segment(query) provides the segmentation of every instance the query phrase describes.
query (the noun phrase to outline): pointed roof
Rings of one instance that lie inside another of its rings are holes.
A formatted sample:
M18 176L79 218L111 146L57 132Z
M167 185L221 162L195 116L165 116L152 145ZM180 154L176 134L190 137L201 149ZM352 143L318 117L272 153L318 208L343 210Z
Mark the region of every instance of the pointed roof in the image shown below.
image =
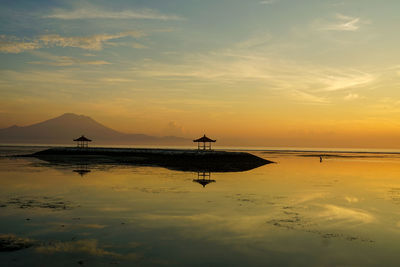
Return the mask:
M216 182L215 180L203 179L195 179L192 181L200 184L204 187L203 188L210 183L212 183Z
M73 140L74 141L85 141L89 142L93 141L87 138L83 135L82 136L78 138Z
M193 142L216 142L216 140L213 140L209 138L204 134L204 136L198 139L193 140Z
M90 170L81 169L77 169L72 171L75 172L79 174L81 177L82 175L82 177L92 171Z

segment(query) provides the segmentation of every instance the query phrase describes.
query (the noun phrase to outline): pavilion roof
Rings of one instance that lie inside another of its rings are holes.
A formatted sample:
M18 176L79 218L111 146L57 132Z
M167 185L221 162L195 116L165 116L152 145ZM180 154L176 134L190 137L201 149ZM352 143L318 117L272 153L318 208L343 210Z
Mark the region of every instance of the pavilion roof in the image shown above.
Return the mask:
M216 140L213 140L209 138L205 135L204 136L198 139L193 140L193 142L216 142Z
M83 135L82 136L78 138L73 140L74 141L85 141L89 142L93 141L87 138Z
M212 183L216 182L215 180L201 179L196 179L192 181L200 184L204 187L210 183Z

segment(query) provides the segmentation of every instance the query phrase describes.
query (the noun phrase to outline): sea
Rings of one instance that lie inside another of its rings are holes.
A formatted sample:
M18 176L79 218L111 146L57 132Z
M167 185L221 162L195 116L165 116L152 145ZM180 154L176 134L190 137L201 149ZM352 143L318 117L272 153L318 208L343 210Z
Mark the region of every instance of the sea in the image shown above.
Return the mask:
M76 165L58 165L32 158L12 157L42 150L47 146L0 146L0 266L400 266L400 155L397 151L336 149L230 148L226 149L245 151L275 162L246 172L207 173L185 172L158 167L117 165L88 165L83 162Z

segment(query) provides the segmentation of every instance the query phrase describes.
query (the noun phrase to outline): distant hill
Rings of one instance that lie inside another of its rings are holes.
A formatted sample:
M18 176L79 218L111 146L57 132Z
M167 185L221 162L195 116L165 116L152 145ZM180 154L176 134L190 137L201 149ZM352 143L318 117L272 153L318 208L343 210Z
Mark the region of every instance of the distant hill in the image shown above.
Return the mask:
M27 144L73 144L72 140L82 135L92 139L94 144L139 145L191 145L190 140L184 138L172 136L158 137L142 134L129 134L118 132L99 123L87 116L70 113L66 113L61 116L28 126L12 126L8 128L0 129L0 144L10 144L14 143Z

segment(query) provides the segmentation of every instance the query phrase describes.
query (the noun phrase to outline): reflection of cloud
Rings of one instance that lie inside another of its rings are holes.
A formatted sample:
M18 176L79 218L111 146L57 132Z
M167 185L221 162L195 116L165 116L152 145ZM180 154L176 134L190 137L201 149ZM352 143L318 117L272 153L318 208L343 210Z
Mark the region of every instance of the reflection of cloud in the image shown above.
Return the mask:
M326 198L328 194L326 193L318 192L320 193L313 193L297 196L296 197L296 202L295 200L294 204L301 204L303 203L312 201L317 199Z
M79 241L63 242L59 242L48 245L37 247L36 251L40 253L50 254L63 252L72 253L86 253L91 255L100 256L120 256L120 254L108 251L98 247L98 244L97 240L77 240Z
M97 210L99 210L105 212L119 212L132 210L128 208L118 207L102 207ZM114 191L120 192L120 190L116 190ZM127 189L126 191L128 191Z
M84 49L89 50L101 50L105 44L109 41L129 36L134 37L139 37L143 35L143 33L136 31L130 31L114 34L102 34L87 36L73 36L67 37L56 34L42 35L34 38L30 40L22 39L12 36L8 36L4 35L0 36L0 52L7 53L20 53L25 51L34 50L45 47L72 47Z
M34 245L36 241L33 240L28 238L18 237L13 234L0 234L0 251L14 251L22 249L28 248Z
M148 226L151 225L154 227L161 227L160 222L177 226L177 225L182 228L181 232L185 235L187 234L193 237L204 238L204 232L193 231L193 228L188 226L196 225L195 229L201 229L209 231L219 233L223 230L224 232L227 231L241 235L245 235L249 237L256 237L260 235L260 227L264 225L267 220L270 219L270 215L258 215L236 216L229 216L229 217L210 214L180 215L168 215L154 214L152 215L146 215L141 218L144 219L144 224ZM218 239L218 237L210 235L209 238Z
M155 10L149 9L132 10L114 11L109 11L93 7L89 8L82 8L69 11L70 10L58 9L54 10L52 14L44 16L44 18L49 18L66 20L85 19L139 19L162 20L181 20L184 18L174 15L170 15L162 14Z
M350 203L355 203L359 202L359 199L355 197L346 196L345 198L347 202L348 201Z
M57 223L48 223L48 225L53 227L53 231L54 230L61 232L65 231L69 231L72 229L85 229L83 228L90 229L103 229L109 225L95 224L96 223L90 224L84 224L74 223L76 224L64 223L59 222Z
M94 224L80 224L76 226L81 227L95 229L102 229L106 227L106 225Z
M141 255L133 252L124 254L121 254L103 249L104 248L99 248L97 240L89 239L85 239L87 240L83 240L64 242L59 242L51 243L47 245L43 245L35 248L36 252L44 254L65 253L84 253L90 255L101 257L112 257L117 259L133 261L140 259ZM136 246L129 246L132 248L136 248L140 246L140 243L136 243Z
M375 218L370 214L364 211L347 208L342 207L328 204L329 205L324 205L325 211L321 212L319 216L329 220L338 220L355 222L364 223L369 223L375 220Z

